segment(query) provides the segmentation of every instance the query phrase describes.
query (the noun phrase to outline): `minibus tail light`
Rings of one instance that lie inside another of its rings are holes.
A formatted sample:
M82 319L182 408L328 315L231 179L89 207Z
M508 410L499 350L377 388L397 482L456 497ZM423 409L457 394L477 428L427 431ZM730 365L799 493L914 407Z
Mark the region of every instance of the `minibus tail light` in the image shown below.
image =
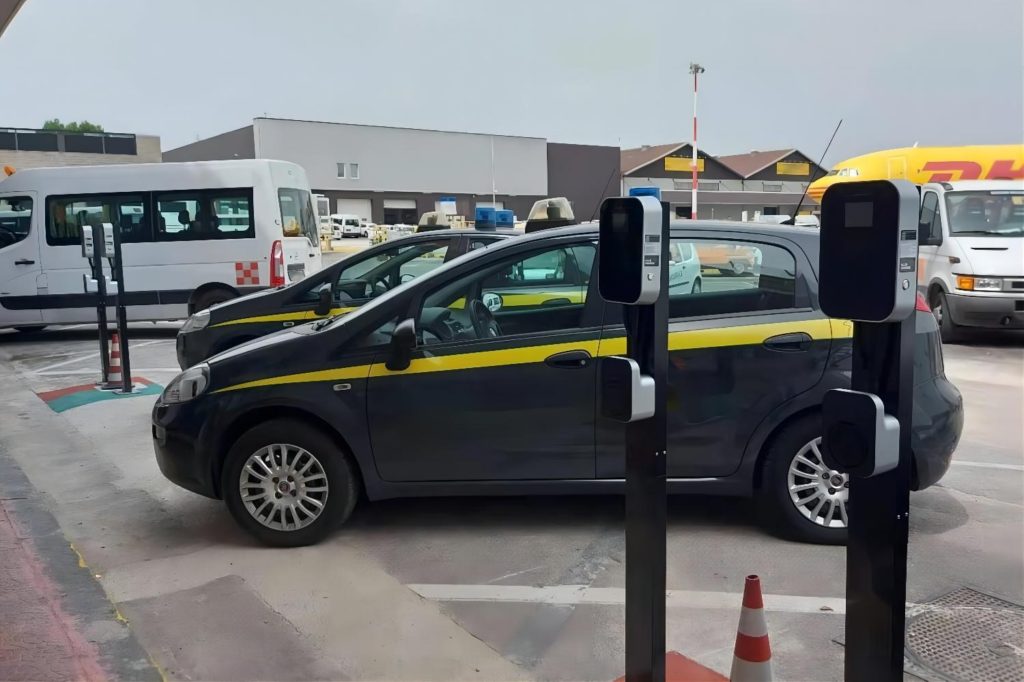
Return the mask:
M270 287L284 286L285 282L285 267L282 241L278 240L273 242L270 257Z

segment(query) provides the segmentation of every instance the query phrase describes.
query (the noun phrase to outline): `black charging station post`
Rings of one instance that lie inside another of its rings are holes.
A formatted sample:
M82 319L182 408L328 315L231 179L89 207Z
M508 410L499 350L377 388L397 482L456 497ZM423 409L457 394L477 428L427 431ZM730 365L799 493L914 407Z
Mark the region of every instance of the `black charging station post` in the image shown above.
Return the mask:
M116 307L116 321L121 354L122 372L122 393L132 393L134 387L131 370L125 302L126 298L120 229L106 222L103 227L105 233L109 232L113 247L112 251L111 268L112 278L117 284Z
M850 477L847 558L845 680L903 681L909 509L913 374L915 320L912 314L901 321L884 323L854 322L851 388L881 397L886 412L900 422L898 463L893 470L867 478Z
M820 298L823 311L829 316L854 320L851 390L830 390L824 399L822 453L827 466L850 474L846 586L846 642L844 676L847 681L898 682L903 680L911 451L917 262L918 193L911 183L900 180L841 183L828 188L822 200Z
M648 201L642 210L636 198L606 200L601 209L600 280L602 298L623 304L626 332L626 357L602 358L601 402L603 415L626 423L625 484L626 497L625 542L626 546L625 675L627 682L664 682L665 673L666 504L668 323L668 276L669 228L667 203ZM642 230L645 210L647 230ZM653 215L656 208L660 208L660 216Z
M83 231L83 255L87 258L90 265L92 279L95 283L96 289L98 336L100 348L101 370L101 379L98 385L103 386L107 384L109 373L109 338L107 324L107 300L106 279L103 266L104 250L102 235L95 235L91 227L85 227ZM85 284L85 291L89 294L89 285Z

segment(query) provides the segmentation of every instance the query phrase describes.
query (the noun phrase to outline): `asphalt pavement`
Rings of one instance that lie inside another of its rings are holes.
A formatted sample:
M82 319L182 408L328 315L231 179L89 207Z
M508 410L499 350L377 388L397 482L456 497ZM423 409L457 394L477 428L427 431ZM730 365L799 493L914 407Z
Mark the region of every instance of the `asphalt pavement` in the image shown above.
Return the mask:
M360 505L350 522L320 546L291 550L261 548L234 525L222 504L182 490L162 479L152 455L149 424L152 395L82 404L57 412L51 395L96 378L98 363L93 328L51 329L32 336L0 331L0 447L22 469L50 513L154 662L169 679L542 680L612 680L623 673L623 499L615 497L481 498L398 500ZM754 505L743 499L679 496L670 500L668 543L668 646L713 669L728 673L745 575L761 575L777 680L842 680L845 553L843 548L798 544L778 539L759 525ZM912 495L908 600L916 606L966 587L1017 604L1024 603L1024 334L982 334L945 349L946 373L965 395L967 422L953 467L937 486ZM132 373L159 386L174 376L174 324L132 325Z

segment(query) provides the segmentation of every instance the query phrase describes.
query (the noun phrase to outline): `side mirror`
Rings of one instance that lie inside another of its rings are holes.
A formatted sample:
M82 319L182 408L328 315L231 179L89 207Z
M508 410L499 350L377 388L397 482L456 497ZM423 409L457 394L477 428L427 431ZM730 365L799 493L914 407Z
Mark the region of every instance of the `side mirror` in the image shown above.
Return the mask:
M329 314L332 308L333 301L331 287L326 286L319 290L317 305L314 310L314 313L319 316L325 316Z
M393 371L401 371L407 369L411 362L411 356L417 345L415 325L415 320L408 318L397 324L391 338L390 353L386 363L386 369Z

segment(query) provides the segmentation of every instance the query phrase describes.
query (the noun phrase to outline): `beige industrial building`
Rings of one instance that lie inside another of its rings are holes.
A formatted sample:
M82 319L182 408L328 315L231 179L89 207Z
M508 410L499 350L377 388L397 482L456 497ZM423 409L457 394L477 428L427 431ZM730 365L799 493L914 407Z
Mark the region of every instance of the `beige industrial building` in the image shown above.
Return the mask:
M158 163L162 160L159 136L118 133L86 133L20 128L0 128L0 168L8 167L16 170L30 168L62 166L137 163Z

